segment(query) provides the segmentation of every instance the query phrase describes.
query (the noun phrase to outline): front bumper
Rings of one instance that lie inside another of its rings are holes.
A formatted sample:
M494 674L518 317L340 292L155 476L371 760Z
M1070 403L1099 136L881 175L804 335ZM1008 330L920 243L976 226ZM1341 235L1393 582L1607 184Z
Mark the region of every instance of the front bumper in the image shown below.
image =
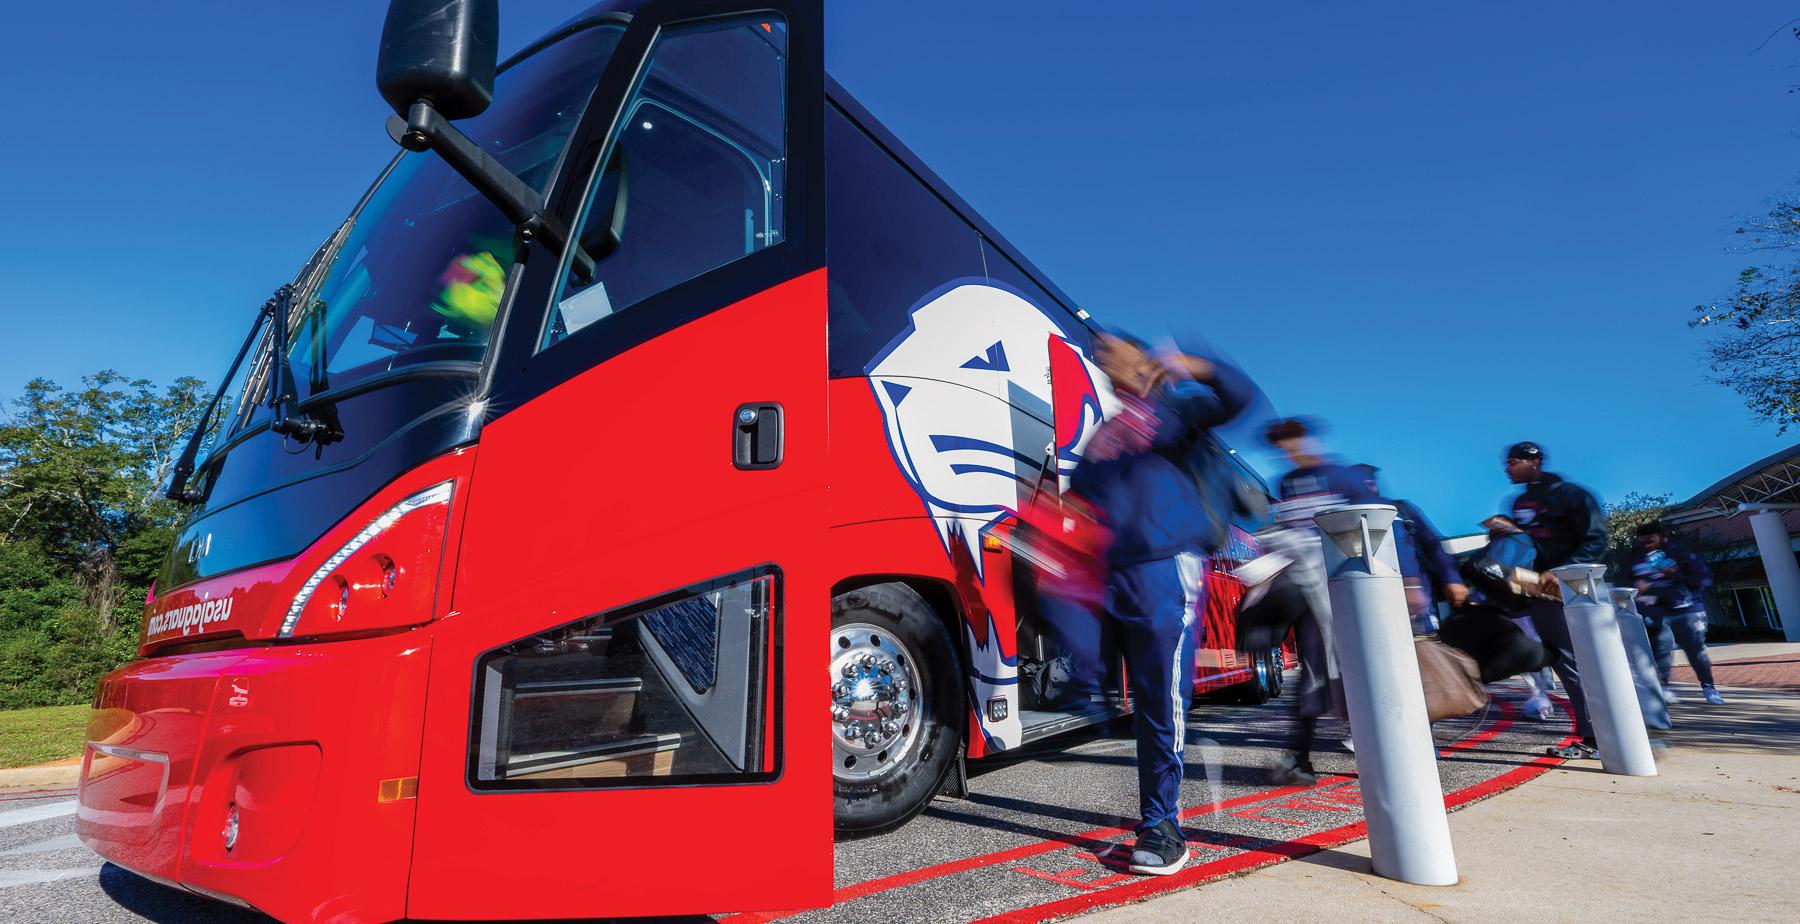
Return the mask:
M284 920L388 920L403 917L430 646L430 632L415 630L367 639L148 658L131 663L100 680L82 768L76 829L83 842L107 860L156 880L264 911ZM228 821L235 813L235 841L226 847Z

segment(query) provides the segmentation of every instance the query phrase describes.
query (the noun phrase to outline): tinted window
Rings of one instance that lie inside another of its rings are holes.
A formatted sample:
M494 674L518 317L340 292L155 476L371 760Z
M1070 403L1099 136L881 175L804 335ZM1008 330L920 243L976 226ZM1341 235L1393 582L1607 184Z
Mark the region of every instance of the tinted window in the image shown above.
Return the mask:
M761 20L678 28L657 43L643 84L629 103L606 168L591 186L577 225L582 246L598 263L591 279L570 270L542 338L544 346L701 274L780 242L784 231L782 200L786 171L785 66L786 33L779 23Z
M327 272L315 291L301 293L293 318L289 354L303 395L318 393L401 365L442 360L477 362L483 359L513 256L512 227L502 214L435 153L409 153L401 159L365 206L347 235L330 250ZM496 79L494 103L484 114L458 123L458 128L531 187L542 190L623 31L617 26L582 30L526 58Z
M777 646L777 572L766 568L582 620L511 644L481 657L477 664L477 714L471 745L471 784L478 789L567 788L613 785L644 786L672 783L752 781L772 777L778 764L769 748L768 669Z
M935 194L848 119L833 109L826 120L829 256L831 375L839 376L863 375L869 362L905 328L917 301L954 279L985 276L978 233Z

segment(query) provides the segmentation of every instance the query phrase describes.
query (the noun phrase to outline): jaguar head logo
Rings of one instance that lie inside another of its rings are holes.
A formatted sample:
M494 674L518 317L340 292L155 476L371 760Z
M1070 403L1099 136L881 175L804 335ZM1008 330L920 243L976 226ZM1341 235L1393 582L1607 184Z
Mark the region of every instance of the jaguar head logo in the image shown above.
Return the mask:
M930 294L911 311L910 324L872 362L866 372L884 418L888 444L899 469L927 509L948 554L960 541L981 574L980 535L1020 509L1051 465L1055 476L1066 479L1079 459L1081 449L1113 399L1109 386L1065 327L1051 315L1014 290L985 281L957 281Z

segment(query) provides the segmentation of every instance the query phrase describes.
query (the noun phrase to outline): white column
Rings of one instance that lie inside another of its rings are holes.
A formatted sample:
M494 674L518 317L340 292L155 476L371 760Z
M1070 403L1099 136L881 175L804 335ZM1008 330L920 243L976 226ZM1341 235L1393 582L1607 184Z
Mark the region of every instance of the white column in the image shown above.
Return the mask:
M1780 510L1764 510L1752 514L1749 519L1769 582L1786 640L1800 642L1800 564L1797 564L1783 515Z
M1637 776L1657 775L1626 649L1612 603L1610 588L1603 582L1604 564L1574 564L1552 569L1562 593L1565 618L1576 657L1581 687L1605 772Z
M1374 872L1383 877L1421 885L1454 885L1458 879L1413 639L1412 629L1392 536L1395 507L1384 505L1352 505L1322 511L1314 518L1322 533L1336 651L1345 690Z

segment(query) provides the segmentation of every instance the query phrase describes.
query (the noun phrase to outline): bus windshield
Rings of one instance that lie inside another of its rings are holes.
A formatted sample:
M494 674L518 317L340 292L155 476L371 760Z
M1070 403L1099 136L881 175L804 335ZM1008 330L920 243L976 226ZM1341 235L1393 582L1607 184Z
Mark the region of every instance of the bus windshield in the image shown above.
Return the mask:
M331 253L321 281L312 291L300 293L287 351L302 398L399 367L424 362L480 362L485 355L512 255L512 228L501 212L434 153L406 153L370 197L339 246ZM496 78L493 105L480 116L458 123L458 128L529 185L543 192L559 157L622 34L622 26L602 25L579 31L515 64Z

